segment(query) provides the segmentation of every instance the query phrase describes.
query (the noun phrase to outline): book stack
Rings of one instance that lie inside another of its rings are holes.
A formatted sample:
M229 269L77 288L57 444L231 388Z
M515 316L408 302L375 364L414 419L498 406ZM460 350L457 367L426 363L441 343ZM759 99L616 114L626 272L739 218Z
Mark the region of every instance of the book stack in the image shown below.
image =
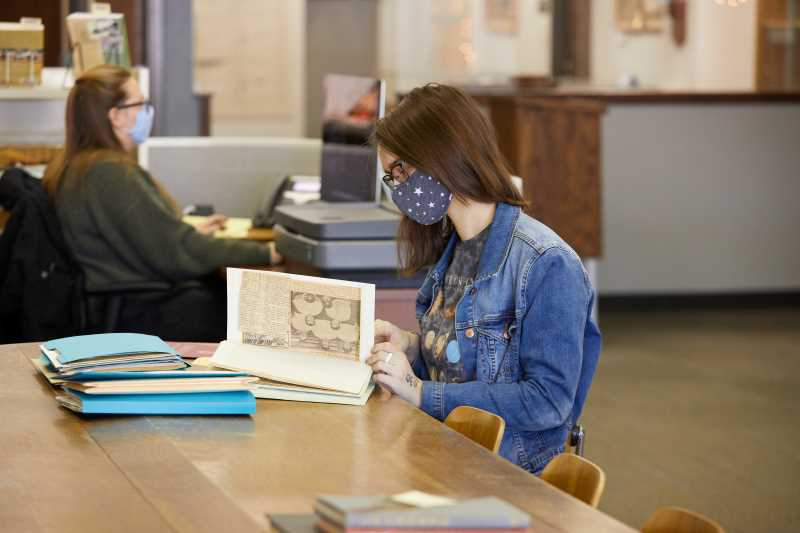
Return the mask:
M374 341L375 285L281 273L229 268L227 272L228 312L227 336L207 363L214 367L244 372L260 378L252 389L256 397L311 402L364 405L374 388L371 369L364 362L369 355Z
M51 384L62 388L63 392L55 398L62 407L81 413L106 414L249 414L255 412L255 400L249 389L256 379L239 372L193 368L171 347L158 337L148 335L125 333L113 333L70 337L46 342L40 346L42 356L31 362Z
M530 524L530 516L503 500L493 497L456 500L415 491L411 491L393 496L322 496L317 498L314 510L317 520L314 527L326 533L382 533L392 531L407 533L434 533L457 532L485 533L492 532L514 533L526 531Z

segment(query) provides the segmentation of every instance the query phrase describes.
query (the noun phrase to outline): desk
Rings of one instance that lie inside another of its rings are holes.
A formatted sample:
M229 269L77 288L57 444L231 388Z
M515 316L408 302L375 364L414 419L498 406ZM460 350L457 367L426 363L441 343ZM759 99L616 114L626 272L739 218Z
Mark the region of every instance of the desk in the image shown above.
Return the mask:
M230 217L226 223L226 229L215 232L214 236L218 238L223 238L249 240L266 242L274 240L274 232L272 228L257 228L252 226L251 219L244 218ZM183 221L195 227L197 227L208 218L204 216L197 216L187 215L183 217Z
M373 396L364 408L357 407L259 400L257 413L251 417L81 417L56 406L51 386L38 376L27 358L37 356L36 344L0 346L0 398L3 406L0 439L4 447L0 459L0 522L7 531L55 531L88 533L95 531L262 531L269 525L264 513L310 513L317 493L367 494L390 493L416 489L458 497L496 494L531 514L534 531L633 532L629 527L561 492L475 444L401 400Z

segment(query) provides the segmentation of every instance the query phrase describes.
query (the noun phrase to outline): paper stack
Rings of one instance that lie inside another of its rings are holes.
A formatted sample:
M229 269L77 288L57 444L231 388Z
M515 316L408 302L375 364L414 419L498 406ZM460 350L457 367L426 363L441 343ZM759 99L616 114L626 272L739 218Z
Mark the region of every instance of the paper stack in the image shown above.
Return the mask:
M71 337L50 341L41 345L42 357L31 361L51 384L62 387L64 393L56 397L60 405L77 412L85 413L128 414L249 414L255 412L255 400L249 388L256 379L237 372L191 368L174 349L155 336L125 333L114 333Z

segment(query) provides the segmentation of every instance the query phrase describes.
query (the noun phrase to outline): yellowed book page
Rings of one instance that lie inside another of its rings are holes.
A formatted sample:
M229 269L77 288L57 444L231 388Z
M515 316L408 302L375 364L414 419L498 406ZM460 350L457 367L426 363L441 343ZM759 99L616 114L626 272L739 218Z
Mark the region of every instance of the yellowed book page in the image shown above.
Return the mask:
M357 286L329 283L322 279L298 278L290 276L256 271L242 270L239 287L229 285L229 291L239 294L235 301L229 300L229 315L236 313L238 335L234 334L243 344L288 349L292 351L359 361L361 355L362 289Z
M308 387L346 392L352 394L360 394L371 376L371 368L357 361L349 361L338 358L307 354L261 346L256 346L223 340L210 362L215 366L245 372L270 380Z
M290 280L254 271L242 271L238 291L234 287L233 292L238 292L238 304L234 309L229 309L229 317L234 312L238 317L239 341L245 344L283 348L290 347L290 333L291 293ZM232 289L229 283L229 294Z
M251 390L256 398L284 400L317 403L339 404L344 405L362 406L366 403L374 389L374 382L369 382L363 393L358 395L342 394L328 391L305 389L297 390L285 388L262 386L254 386Z
M291 284L291 311L290 322L291 326L290 345L292 349L321 355L342 357L346 359L359 360L359 352L361 293L358 288L293 280Z

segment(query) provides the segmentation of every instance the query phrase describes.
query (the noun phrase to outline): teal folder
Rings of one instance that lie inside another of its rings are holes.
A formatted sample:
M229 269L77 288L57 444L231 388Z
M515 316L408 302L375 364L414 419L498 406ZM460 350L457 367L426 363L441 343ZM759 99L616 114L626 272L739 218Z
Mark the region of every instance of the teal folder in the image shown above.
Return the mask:
M70 374L69 381L90 381L113 380L146 379L202 378L209 377L223 377L244 376L248 373L225 370L209 370L204 367L197 367L199 370L190 367L182 370L154 371L105 371L81 372ZM56 372L45 355L41 355L39 360L49 371Z
M77 412L88 414L174 415L235 415L256 413L255 399L251 391L237 391L201 393L155 394L103 394L91 395L65 388L63 394L56 397L60 405Z
M162 353L178 355L176 351L157 336L131 333L108 333L100 334L75 336L52 340L44 343L43 346L49 350L56 350L58 354L58 360L61 364L65 364L80 360L106 356L142 353Z

